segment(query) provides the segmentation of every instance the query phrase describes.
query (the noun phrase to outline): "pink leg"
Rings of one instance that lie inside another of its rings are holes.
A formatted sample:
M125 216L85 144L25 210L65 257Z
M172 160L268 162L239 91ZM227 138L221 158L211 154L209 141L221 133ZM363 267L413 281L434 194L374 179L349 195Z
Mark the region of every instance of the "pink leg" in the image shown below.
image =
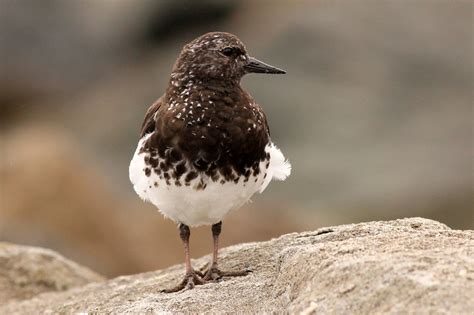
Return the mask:
M212 226L213 246L213 255L211 265L208 270L204 274L204 280L208 281L217 280L223 277L230 277L243 276L247 275L250 271L249 270L237 271L223 271L219 270L218 265L218 242L219 236L221 232L222 222L218 222Z
M180 237L183 242L185 254L185 271L186 271L184 279L176 286L170 289L166 289L161 292L167 293L171 293L180 291L184 289L192 289L196 285L200 285L208 282L202 278L203 275L199 272L194 271L191 264L189 249L190 230L188 226L184 224L179 224Z

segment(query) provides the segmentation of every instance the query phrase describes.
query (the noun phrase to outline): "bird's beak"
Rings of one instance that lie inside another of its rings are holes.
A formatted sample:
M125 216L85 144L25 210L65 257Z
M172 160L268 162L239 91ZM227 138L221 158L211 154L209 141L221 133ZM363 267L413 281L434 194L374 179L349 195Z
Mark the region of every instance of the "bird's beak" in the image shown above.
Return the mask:
M284 74L287 72L283 70L275 67L274 67L256 59L252 57L248 57L247 63L244 66L245 71L248 73L257 73L276 74Z

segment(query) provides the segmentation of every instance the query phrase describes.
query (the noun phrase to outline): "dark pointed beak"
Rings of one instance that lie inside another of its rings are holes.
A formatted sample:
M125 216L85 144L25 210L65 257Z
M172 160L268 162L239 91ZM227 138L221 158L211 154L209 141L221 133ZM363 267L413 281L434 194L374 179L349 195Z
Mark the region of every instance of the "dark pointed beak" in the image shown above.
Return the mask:
M276 74L284 74L287 72L283 70L267 64L252 57L249 57L246 65L244 65L244 68L247 73L257 73Z

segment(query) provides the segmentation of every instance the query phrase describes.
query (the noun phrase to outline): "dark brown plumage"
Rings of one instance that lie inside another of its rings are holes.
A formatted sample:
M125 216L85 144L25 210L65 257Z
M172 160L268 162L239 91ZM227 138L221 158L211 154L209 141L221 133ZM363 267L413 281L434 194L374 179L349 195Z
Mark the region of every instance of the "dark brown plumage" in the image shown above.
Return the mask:
M266 158L264 150L269 140L269 130L265 115L260 106L240 87L240 79L246 73L245 66L247 58L245 47L234 35L223 33L208 33L185 46L174 66L166 93L148 109L142 126L141 137L148 133L156 131L147 141L143 149L151 152L156 151L158 156L170 162L163 170L170 173L171 178L176 179L183 174L182 169L177 162L183 159L191 161L196 171L204 172L211 177L218 171L227 180L237 180L237 176L246 176L242 180L248 179L246 170L251 167L254 175L258 174L258 163ZM226 48L232 49L230 57L222 52ZM195 173L190 173L189 179L193 179Z

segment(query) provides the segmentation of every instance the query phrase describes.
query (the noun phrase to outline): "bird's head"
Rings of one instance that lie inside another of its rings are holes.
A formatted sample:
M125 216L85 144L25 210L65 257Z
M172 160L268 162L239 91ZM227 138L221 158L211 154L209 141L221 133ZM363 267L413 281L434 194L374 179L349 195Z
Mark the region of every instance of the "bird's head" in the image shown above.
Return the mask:
M222 32L211 32L200 36L184 46L174 66L171 76L172 80L174 79L200 81L206 82L211 81L225 81L238 83L243 76L248 73L284 74L285 71L264 63L248 55L242 42L233 34Z

